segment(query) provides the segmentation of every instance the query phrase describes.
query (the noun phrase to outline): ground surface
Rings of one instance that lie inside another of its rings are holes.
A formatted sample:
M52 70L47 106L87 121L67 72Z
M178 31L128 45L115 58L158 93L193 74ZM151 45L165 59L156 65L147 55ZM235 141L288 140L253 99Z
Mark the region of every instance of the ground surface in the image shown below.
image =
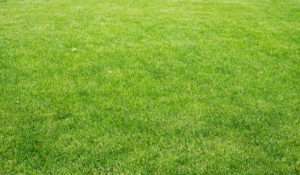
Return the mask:
M129 174L300 174L300 59L300 0L120 0L0 0L0 166L0 174Z

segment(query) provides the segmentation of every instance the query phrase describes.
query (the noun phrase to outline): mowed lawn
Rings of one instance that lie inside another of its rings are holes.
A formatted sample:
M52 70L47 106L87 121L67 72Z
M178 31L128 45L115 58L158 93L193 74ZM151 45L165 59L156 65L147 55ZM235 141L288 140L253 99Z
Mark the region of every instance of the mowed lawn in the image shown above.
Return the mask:
M172 175L196 175L200 174L211 175L223 174L250 175L300 175L300 0L0 0L0 175L22 174L27 175L78 175L85 174L106 175L136 175L143 174Z

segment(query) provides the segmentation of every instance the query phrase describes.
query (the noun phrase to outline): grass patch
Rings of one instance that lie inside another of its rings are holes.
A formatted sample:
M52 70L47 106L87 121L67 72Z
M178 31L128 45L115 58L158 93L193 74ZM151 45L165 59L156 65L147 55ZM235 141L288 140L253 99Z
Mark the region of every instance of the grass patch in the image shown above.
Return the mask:
M0 0L0 165L0 174L263 174L300 174L300 80L300 2L296 0L281 1L277 0L168 0L164 1L154 0L109 0L105 1L91 0L82 1L78 0Z

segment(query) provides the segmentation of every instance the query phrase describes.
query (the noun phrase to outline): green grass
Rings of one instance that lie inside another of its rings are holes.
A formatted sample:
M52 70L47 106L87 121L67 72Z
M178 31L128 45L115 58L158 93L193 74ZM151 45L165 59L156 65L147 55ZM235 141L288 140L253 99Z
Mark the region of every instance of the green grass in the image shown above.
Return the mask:
M300 0L0 0L0 175L31 174L43 175L100 174L132 175L139 174L192 174L229 174L268 174L300 175Z

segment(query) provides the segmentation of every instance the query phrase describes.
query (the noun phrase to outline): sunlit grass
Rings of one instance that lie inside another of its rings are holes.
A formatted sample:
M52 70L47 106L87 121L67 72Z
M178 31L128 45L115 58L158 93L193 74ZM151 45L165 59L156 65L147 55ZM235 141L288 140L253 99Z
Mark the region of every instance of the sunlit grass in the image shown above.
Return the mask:
M154 174L300 174L300 26L300 1L294 0L161 0L106 0L0 0L0 174Z

